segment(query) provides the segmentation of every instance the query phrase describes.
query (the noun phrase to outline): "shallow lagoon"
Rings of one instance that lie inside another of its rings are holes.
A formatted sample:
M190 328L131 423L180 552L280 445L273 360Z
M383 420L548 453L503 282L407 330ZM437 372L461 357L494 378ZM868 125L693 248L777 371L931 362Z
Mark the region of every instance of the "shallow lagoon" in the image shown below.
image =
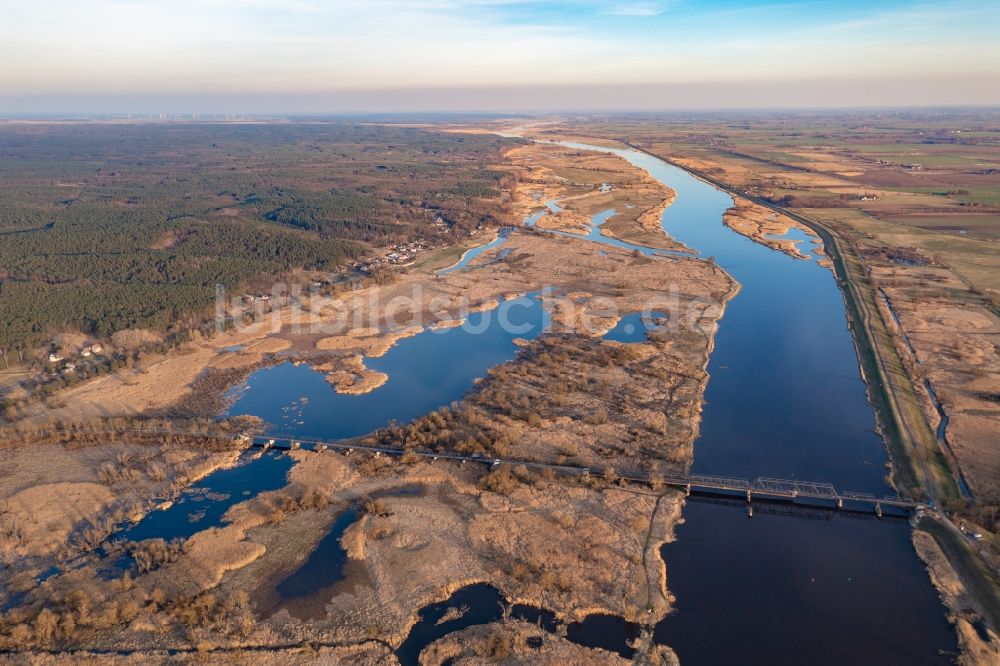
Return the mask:
M502 229L498 234L497 238L485 244L467 250L462 256L459 261L453 265L436 272L437 275L442 275L461 270L467 267L469 263L482 253L500 245L504 243L509 233L509 229Z
M258 452L246 453L236 466L215 471L186 490L167 508L150 512L142 520L116 536L132 541L138 541L154 538L169 540L180 537L189 537L199 531L219 525L228 508L265 491L278 489L286 485L286 476L293 463L287 455L273 450L262 455Z
M228 411L230 416L249 414L261 417L283 435L334 440L360 436L386 426L391 421L406 422L457 400L493 367L514 358L518 349L514 339L537 337L548 324L548 318L537 295L530 295L501 303L495 310L470 314L464 326L439 330L430 330L400 341L381 358L365 358L365 364L372 369L388 374L389 379L384 385L368 394L356 395L337 394L322 374L305 365L287 363L257 371L247 381L247 389Z

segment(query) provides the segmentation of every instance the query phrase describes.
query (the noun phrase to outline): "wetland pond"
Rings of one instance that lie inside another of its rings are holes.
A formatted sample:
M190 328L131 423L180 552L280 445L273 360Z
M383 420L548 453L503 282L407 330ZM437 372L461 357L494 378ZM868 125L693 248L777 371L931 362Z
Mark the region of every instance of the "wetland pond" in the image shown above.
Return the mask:
M140 521L116 536L132 541L159 538L167 540L190 537L197 532L220 524L225 513L230 507L263 492L280 488L287 484L286 476L292 465L292 459L279 451L252 451L243 455L235 466L214 471L203 479L185 490L169 506L150 512Z
M474 247L464 252L459 261L452 265L436 272L437 275L443 275L464 269L469 263L482 253L504 243L511 230L504 228L499 231L497 237L488 243Z
M518 349L514 339L536 337L547 327L549 319L537 294L502 302L495 310L471 313L463 326L438 330L427 330L415 336L401 340L380 358L365 358L365 366L388 375L387 383L370 393L358 395L337 394L322 374L305 365L294 365L290 362L257 371L249 378L241 395L229 410L229 415L258 415L284 435L315 438L329 441L363 435L386 426L390 421L407 422L457 400L493 367L514 358Z

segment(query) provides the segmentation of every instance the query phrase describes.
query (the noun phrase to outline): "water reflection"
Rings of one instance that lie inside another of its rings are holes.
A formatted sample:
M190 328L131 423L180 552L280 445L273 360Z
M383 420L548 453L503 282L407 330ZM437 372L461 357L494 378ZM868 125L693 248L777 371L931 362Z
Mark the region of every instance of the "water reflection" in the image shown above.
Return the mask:
M643 152L570 145L616 153L676 190L676 201L664 212L663 227L670 236L716 261L740 282L742 291L726 308L709 362L710 376L694 462L695 472L755 478L761 476L815 480L881 495L892 491L885 484L887 457L860 372L841 293L829 270L820 266L812 243L798 243L811 260L797 260L735 233L720 222L732 199L725 193ZM941 663L956 647L956 637L944 617L944 609L911 545L908 527L839 519L828 523L760 514L750 520L733 508L688 502L676 541L663 548L671 592L676 595L678 611L660 624L655 637L676 649L683 664L727 664L763 660L770 664L869 663ZM787 237L807 240L805 232L794 230Z
M537 337L547 326L550 318L535 294L502 303L497 310L469 314L466 326L426 332L401 340L382 357L365 359L365 364L373 370L387 373L388 382L368 394L352 395L336 393L322 374L305 365L287 363L256 371L247 381L248 388L229 410L229 416L248 414L259 416L285 434L328 440L334 440L363 435L385 426L392 420L403 422L416 418L458 399L473 385L476 378L485 376L488 369L512 359L517 353L516 339ZM294 405L294 414L288 410Z

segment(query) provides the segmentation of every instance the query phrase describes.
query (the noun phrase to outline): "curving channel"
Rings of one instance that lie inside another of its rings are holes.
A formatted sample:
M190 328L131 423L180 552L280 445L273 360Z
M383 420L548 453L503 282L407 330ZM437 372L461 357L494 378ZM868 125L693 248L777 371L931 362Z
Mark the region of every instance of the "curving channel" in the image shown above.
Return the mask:
M694 471L753 478L759 476L820 480L877 494L889 494L887 456L861 374L840 289L802 232L791 232L811 259L797 260L737 234L722 223L723 212L733 204L729 195L656 157L637 151L569 143L564 146L615 153L675 190L677 197L662 218L664 230L673 238L713 259L741 284L741 292L728 305L715 340L700 435L695 444ZM769 665L866 663L891 664L951 663L957 640L945 617L945 610L912 546L908 524L882 524L827 513L822 520L759 514L751 519L727 506L689 501L674 542L662 548L676 610L656 627L655 639L672 647L687 664L727 664L766 661Z

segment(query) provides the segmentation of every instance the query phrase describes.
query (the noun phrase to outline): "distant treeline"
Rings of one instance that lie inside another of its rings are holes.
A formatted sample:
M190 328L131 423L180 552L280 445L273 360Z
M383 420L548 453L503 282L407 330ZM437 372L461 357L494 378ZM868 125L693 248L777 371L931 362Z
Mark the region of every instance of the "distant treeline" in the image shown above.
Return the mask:
M464 230L482 223L501 223L498 201L505 176L499 166L506 138L439 133L410 128L339 124L83 124L0 126L0 349L32 348L48 340L53 333L67 328L103 337L132 326L160 330L211 307L217 283L233 289L262 275L275 276L297 269L332 269L365 254L370 246L445 233L431 222L441 216L451 229Z

